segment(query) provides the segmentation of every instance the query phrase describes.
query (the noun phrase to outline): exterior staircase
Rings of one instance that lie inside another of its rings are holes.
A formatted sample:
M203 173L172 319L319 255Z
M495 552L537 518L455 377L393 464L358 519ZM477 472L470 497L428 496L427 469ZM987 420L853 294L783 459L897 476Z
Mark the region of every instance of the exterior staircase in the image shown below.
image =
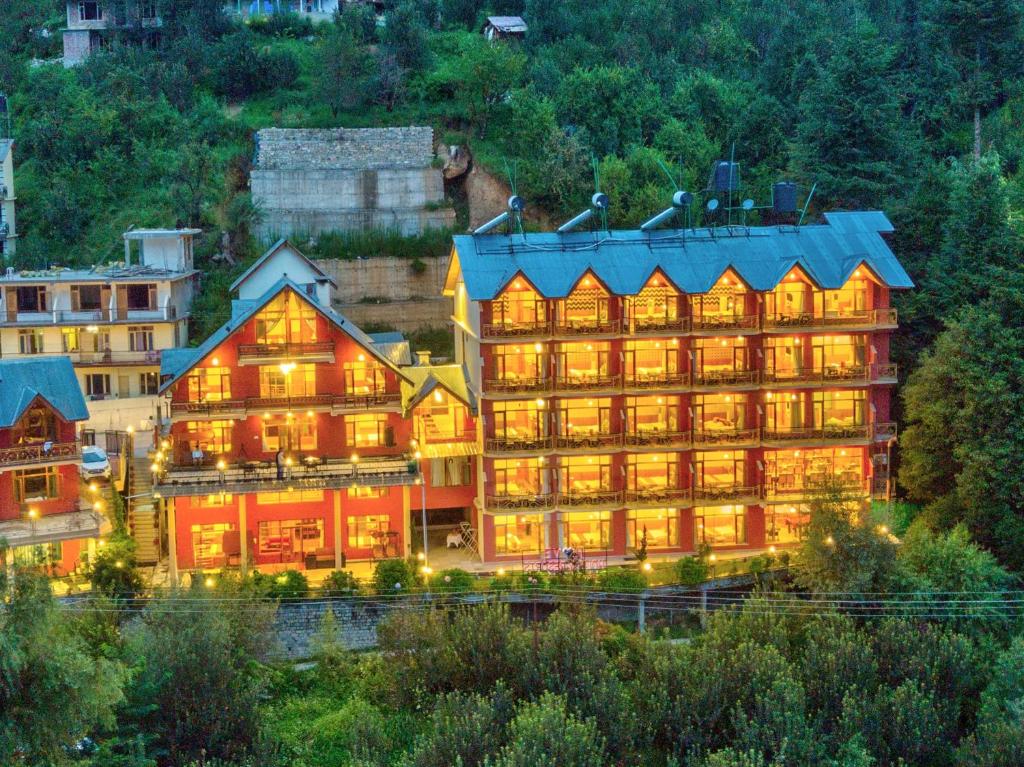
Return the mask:
M136 543L137 560L139 564L156 564L160 558L159 540L161 536L156 503L153 497L152 478L150 471L150 459L146 457L134 457L129 480L128 519L129 530Z

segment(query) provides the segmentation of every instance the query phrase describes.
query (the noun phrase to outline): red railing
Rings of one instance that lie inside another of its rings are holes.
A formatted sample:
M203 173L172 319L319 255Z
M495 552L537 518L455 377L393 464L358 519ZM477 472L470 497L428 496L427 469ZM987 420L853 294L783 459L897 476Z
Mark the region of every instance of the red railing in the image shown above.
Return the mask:
M52 443L41 443L0 449L0 466L12 466L63 460L69 458L77 458L80 453L80 442Z
M294 409L327 407L360 410L367 410L397 406L401 400L401 394L397 392L382 392L384 393L361 395L338 395L328 394L285 397L256 397L200 402L171 402L171 414L211 414L244 411L253 411L275 409Z
M238 349L239 358L249 357L254 358L276 358L280 357L289 358L299 358L307 356L323 356L333 354L334 350L334 342L304 342L300 343L266 344L239 344Z

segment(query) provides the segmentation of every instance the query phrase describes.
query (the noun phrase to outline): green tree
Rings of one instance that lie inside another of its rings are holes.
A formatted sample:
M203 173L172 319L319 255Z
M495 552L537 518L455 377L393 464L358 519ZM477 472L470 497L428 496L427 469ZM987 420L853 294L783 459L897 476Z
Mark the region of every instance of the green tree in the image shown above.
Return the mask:
M525 67L525 56L515 47L503 45L493 45L480 36L474 35L463 40L450 74L455 79L455 91L471 125L475 127L480 136L484 136L488 125L498 107L507 99L511 90L519 84Z
M878 34L874 26L865 21L860 23L847 35L840 36L830 56L818 69L799 101L799 119L794 158L798 170L807 178L818 181L820 192L830 205L855 208L881 205L895 190L905 165L908 141L900 115L899 93L892 73L893 49Z
M364 46L348 23L338 23L333 25L321 44L318 54L320 62L317 87L321 100L328 105L333 116L337 117L340 112L353 109L365 103L369 94L371 80L374 74L374 59L368 48Z
M553 764L569 767L602 767L605 763L602 740L593 721L578 719L567 710L565 698L545 692L536 701L522 704L509 726L507 743L494 760L486 763L495 767L548 767Z
M414 2L406 0L397 5L386 14L384 27L380 34L381 44L396 57L398 65L415 73L426 69L431 60L431 56L428 41L428 31L422 15Z
M99 657L94 657L55 603L45 576L30 569L0 570L0 682L0 763L34 765L63 764L67 759L66 746L89 734L97 727L112 724L115 707L121 702L126 675L121 664ZM0 559L7 553L0 550Z

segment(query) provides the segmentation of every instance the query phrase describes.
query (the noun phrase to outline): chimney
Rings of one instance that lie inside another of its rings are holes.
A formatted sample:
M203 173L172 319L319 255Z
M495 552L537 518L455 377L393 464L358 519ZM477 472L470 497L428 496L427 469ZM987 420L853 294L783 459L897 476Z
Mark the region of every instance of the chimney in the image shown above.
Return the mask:
M416 351L415 353L417 357L417 364L422 365L431 365L431 351Z

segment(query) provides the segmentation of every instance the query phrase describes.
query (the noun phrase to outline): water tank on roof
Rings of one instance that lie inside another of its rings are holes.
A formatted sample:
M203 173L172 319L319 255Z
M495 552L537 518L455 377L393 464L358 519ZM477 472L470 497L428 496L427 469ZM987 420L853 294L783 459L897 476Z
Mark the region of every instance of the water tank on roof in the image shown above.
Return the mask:
M773 184L773 208L776 213L794 213L797 209L797 186L795 182L787 181L783 181Z
M715 164L712 174L711 185L712 190L718 192L725 192L734 191L739 188L739 164L731 161L719 160Z

